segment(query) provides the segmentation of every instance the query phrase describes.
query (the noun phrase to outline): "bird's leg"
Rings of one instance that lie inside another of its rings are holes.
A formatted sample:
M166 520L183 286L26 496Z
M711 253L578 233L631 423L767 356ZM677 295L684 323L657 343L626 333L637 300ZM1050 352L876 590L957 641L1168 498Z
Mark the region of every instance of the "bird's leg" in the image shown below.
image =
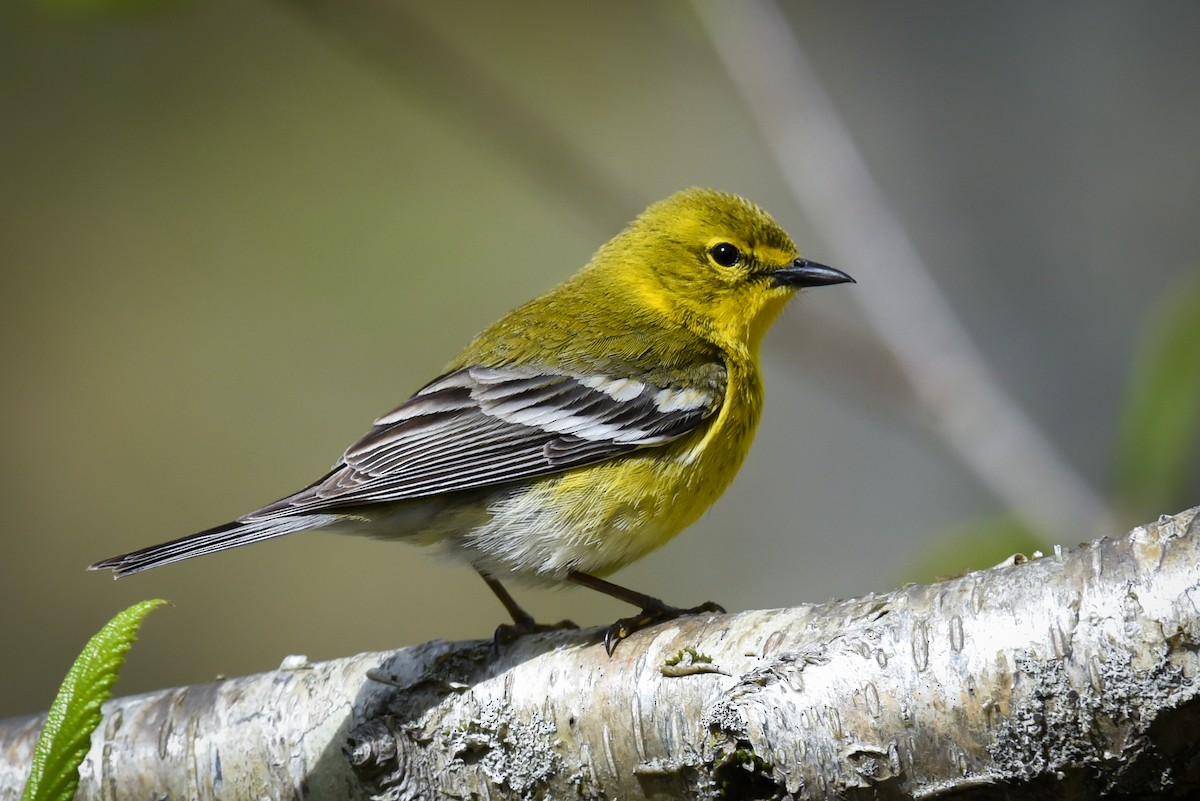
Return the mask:
M481 577L497 597L513 619L515 626L519 628L528 628L536 625L534 618L521 607L516 602L509 592L498 581L482 571L477 571Z
M579 627L570 620L563 620L556 624L538 624L532 616L517 604L515 600L499 581L480 570L476 570L497 597L513 619L513 625L503 624L496 629L494 640L496 645L510 642L525 634L565 629L574 629Z
M611 656L619 642L639 630L663 622L687 615L706 613L725 613L724 609L716 603L708 602L692 608L680 608L667 605L660 599L619 586L586 573L571 571L568 575L568 579L578 584L606 594L640 608L641 614L618 620L605 631L604 642L607 653Z

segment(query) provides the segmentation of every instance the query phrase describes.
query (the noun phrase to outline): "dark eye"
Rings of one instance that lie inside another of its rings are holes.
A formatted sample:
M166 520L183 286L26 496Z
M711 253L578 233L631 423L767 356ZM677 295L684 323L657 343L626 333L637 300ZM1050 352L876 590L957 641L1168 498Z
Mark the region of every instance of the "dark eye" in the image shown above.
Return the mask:
M741 259L741 254L738 248L728 243L723 242L717 244L710 248L709 253L713 260L719 265L725 267L734 267Z

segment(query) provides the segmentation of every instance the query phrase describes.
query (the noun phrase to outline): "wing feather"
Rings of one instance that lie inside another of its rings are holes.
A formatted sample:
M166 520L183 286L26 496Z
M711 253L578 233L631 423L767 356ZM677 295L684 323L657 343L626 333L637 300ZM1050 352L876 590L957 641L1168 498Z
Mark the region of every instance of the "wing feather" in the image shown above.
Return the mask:
M689 373L681 372L678 379L658 381L662 386L630 378L537 371L527 367L467 367L447 374L429 384L402 405L377 420L373 429L346 450L340 462L323 478L303 490L241 518L250 521L371 503L390 502L507 483L593 464L636 449L663 444L694 430L718 410L724 398L726 379L724 365L711 365L700 382L687 380Z

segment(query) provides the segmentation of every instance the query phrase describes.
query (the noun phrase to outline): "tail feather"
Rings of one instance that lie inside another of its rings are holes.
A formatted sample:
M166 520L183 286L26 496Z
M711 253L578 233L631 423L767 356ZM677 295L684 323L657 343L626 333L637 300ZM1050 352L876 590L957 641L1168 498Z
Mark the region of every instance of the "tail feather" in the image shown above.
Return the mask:
M325 527L339 520L338 514L280 517L267 520L243 522L235 521L174 540L105 559L89 566L89 570L111 569L117 578L175 562L301 531Z

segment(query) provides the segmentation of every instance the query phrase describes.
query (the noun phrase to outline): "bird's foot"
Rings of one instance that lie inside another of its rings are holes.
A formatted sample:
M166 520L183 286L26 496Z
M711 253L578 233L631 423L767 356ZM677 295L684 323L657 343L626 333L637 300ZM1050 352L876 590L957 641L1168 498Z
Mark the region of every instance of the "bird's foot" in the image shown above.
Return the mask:
M571 620L563 620L553 624L545 624L537 623L530 615L512 624L502 624L496 628L493 639L493 650L498 653L502 647L510 644L520 638L527 635L565 630L576 630L580 627Z
M663 604L643 609L638 615L618 620L605 631L604 644L607 654L611 657L620 642L640 630L684 616L708 613L724 613L726 609L713 602L708 602L691 608L680 608Z

